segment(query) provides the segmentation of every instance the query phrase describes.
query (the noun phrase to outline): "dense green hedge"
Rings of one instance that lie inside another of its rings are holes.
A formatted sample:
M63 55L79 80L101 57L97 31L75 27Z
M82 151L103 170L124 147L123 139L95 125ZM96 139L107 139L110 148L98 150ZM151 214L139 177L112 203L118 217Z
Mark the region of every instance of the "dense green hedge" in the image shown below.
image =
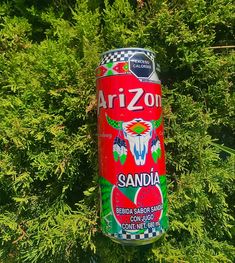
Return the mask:
M214 140L229 147L234 147L234 96L232 84L234 80L234 49L226 47L234 44L234 6L231 0L185 0L179 1L137 0L92 1L58 0L15 0L0 2L0 191L0 263L99 262L134 262L235 262L234 235L234 157L224 153L210 143ZM167 159L170 229L164 237L152 245L141 247L124 247L113 243L101 234L99 226L99 199L98 188L95 85L94 71L99 61L99 54L109 49L128 46L149 48L157 53L157 59L161 67L161 78L163 82L165 129Z

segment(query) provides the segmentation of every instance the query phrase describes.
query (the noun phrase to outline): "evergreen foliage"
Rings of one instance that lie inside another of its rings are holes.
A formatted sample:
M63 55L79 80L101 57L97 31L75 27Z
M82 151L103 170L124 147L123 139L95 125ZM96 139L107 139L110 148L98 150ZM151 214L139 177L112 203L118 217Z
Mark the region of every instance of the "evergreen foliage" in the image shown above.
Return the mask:
M59 0L44 1L30 0L3 1L0 6L0 263L7 263L118 262L196 262L235 262L234 191L234 154L224 150L223 146L218 148L214 142L234 149L234 107L235 103L233 90L235 50L224 46L234 45L234 6L232 0L186 0L182 1L152 0L97 0L93 1ZM156 52L158 62L161 66L161 77L163 84L165 136L167 157L169 210L170 229L165 236L152 245L141 247L124 247L114 243L100 233L97 157L95 82L95 71L101 53L110 49L129 46L149 48Z

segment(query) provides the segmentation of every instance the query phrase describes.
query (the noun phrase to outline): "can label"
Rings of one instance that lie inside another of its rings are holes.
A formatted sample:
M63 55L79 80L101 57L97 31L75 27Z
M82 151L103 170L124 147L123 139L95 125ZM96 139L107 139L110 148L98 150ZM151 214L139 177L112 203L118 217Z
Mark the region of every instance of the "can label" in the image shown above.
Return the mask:
M107 235L120 240L144 240L158 236L168 228L166 185L166 175L164 150L163 131L162 100L161 87L155 68L154 53L145 50L132 49L121 49L104 55L101 63L96 72L97 79L98 123L99 164L101 197L101 219L102 231Z

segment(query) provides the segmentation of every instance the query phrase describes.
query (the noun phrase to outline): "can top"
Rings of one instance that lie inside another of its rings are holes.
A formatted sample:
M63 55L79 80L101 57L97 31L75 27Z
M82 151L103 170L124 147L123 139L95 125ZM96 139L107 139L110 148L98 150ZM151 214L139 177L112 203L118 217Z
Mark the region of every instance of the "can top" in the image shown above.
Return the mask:
M130 47L126 48L119 48L110 50L102 53L101 56L101 57L107 54L111 53L124 51L127 52L125 51L140 52L147 52L151 53L155 55L155 52L154 52L149 49L141 48L133 47Z
M147 49L141 48L129 47L131 48L120 48L107 51L101 54L101 60L100 65L103 65L112 62L123 62L128 61L130 57L134 55L136 53L145 53L151 60L155 60L155 53L152 51Z

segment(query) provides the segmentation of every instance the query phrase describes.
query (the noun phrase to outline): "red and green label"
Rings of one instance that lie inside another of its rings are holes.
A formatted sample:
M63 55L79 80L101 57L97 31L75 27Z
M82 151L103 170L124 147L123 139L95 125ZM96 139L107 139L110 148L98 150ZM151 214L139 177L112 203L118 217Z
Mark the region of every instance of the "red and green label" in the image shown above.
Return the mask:
M166 185L166 177L163 135L163 124L161 94L161 87L156 73L153 58L146 53L134 50L119 50L107 55L97 70L98 127L99 159L100 184L101 192L101 219L102 229L105 234L120 240L145 240L158 236L168 229Z

